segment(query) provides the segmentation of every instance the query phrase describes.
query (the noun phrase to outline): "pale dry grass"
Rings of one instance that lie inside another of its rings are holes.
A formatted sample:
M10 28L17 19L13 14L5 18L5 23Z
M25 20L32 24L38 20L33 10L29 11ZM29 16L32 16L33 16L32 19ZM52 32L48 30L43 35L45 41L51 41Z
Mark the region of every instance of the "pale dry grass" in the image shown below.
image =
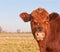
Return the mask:
M0 52L39 52L39 49L37 43L34 39L32 35L33 34L9 34L1 33L0 36Z

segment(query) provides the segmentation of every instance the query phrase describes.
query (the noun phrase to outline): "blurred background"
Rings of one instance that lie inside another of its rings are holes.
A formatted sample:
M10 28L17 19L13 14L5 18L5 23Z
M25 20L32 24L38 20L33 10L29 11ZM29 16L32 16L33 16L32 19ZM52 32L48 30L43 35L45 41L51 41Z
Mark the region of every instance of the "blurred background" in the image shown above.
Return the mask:
M41 7L47 10L49 13L54 12L60 13L60 0L0 0L0 31L7 32L18 32L16 31L23 32L31 32L30 23L31 22L24 23L26 22L23 22L21 18L19 16L20 13L23 12L31 13L32 11L40 7Z

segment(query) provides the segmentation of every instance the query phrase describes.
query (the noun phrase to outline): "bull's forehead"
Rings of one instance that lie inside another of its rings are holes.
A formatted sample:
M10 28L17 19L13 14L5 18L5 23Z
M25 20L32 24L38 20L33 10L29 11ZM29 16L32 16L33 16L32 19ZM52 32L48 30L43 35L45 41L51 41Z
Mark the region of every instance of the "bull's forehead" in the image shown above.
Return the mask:
M40 24L41 20L38 18L34 18L33 21L37 23L39 22Z
M37 18L32 19L33 22L40 23L40 24L46 22L48 20L45 18L39 18L35 17Z
M49 16L48 12L44 9L43 8L39 8L35 10L31 13L32 18L35 19L44 20L48 17L46 16Z

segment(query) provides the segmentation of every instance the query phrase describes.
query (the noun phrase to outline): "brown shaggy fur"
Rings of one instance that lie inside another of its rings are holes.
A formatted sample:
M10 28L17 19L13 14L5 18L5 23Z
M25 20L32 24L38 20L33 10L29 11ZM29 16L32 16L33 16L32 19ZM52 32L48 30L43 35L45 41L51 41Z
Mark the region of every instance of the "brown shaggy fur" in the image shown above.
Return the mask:
M58 14L54 12L49 15L51 19L49 23L50 25L50 32L49 30L50 34L48 38L47 45L46 43L46 48L47 52L60 52L60 18L59 14Z
M60 52L60 18L59 14L58 14L54 12L50 14L44 9L43 8L39 8L35 10L30 14L26 13L25 12L20 14L20 16L23 20L23 21L27 22L30 21L31 23L31 27L33 35L37 42L40 50L40 52Z

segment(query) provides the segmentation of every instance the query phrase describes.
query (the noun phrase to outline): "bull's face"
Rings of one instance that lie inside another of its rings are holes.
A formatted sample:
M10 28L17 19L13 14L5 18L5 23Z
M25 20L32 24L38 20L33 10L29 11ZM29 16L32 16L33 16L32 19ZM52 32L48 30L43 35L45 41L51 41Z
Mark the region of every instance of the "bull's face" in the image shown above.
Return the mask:
M43 9L38 9L34 11L31 13L31 24L32 32L36 40L41 41L39 40L44 40L45 37L46 39L48 25L48 19L49 15L48 12Z
M31 26L32 32L34 36L34 37L37 41L41 41L45 39L46 37L49 24L48 21L50 20L51 21L52 18L53 20L53 15L51 14L49 15L47 11L41 8L39 8L35 10L30 14L26 13L21 13L20 16L23 20L23 21L27 22L30 21L31 22ZM51 19L49 18L50 16L51 18Z

